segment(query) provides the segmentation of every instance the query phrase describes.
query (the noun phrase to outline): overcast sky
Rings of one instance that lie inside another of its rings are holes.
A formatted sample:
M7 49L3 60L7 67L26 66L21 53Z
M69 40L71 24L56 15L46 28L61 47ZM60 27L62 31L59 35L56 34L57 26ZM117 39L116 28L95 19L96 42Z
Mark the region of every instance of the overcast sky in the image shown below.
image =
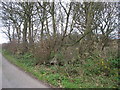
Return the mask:
M4 30L3 25L2 25L1 17L0 17L0 44L2 44L2 43L6 43L9 41L6 35L1 31ZM1 3L0 3L0 12L1 12ZM65 0L65 2L71 1L70 0ZM64 0L61 0L64 1ZM114 1L117 1L117 0ZM19 1L19 0L18 0ZM58 1L59 1L59 0ZM74 0L75 1L75 0ZM76 0L77 1L77 0ZM109 0L108 0L109 1Z
M8 39L4 33L2 33L2 30L5 28L3 28L1 20L0 21L0 44L5 43L9 42L8 41Z
M5 43L9 42L8 41L8 39L5 34L2 33L3 28L4 30L3 25L1 20L1 16L0 19L0 44ZM1 1L0 3L0 15L1 13Z

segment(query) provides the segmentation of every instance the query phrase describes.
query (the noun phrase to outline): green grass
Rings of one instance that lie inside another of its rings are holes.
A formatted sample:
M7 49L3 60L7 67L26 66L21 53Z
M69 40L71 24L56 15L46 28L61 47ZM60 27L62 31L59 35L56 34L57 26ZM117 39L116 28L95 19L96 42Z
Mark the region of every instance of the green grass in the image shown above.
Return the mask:
M48 83L53 86L57 87L70 88L116 88L117 86L118 77L114 75L109 76L105 76L101 74L101 72L97 72L97 66L95 66L94 62L93 62L89 60L88 61L86 65L77 67L70 66L70 65L58 67L59 66L49 66L49 67L44 65L36 66L35 67L34 58L31 58L31 56L27 54L24 56L15 56L6 51L3 51L3 55L6 56L4 57L14 64L21 68L27 72L31 73L33 75L40 80L44 81L44 82ZM65 70L65 67L68 70L76 70L80 72L79 75L74 73L71 74L74 76L68 76L68 75ZM116 70L115 74L117 72ZM96 71L97 73L97 74L95 73ZM99 67L98 70L99 71Z

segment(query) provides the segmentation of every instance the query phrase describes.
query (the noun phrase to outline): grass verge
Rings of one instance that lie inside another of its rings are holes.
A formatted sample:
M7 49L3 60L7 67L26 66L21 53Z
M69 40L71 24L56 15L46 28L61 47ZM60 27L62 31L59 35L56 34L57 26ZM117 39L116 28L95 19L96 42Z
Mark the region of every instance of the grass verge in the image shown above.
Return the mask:
M68 88L117 88L118 81L117 83L117 77L113 76L105 77L107 76L101 75L91 74L91 72L88 72L87 67L88 66L86 66L75 68L76 69L82 72L80 73L82 74L76 75L78 76L71 77L66 74L66 72L64 72L66 67L71 67L72 66L68 66L64 67L66 66L57 67L59 66L49 66L49 67L44 65L36 66L34 64L34 58L22 58L18 56L15 56L6 51L3 51L3 53L4 57L10 61L12 63L21 68L25 71L30 73L34 76L39 80L41 80L47 83L50 83L48 84L55 87ZM84 74L85 73L87 74Z

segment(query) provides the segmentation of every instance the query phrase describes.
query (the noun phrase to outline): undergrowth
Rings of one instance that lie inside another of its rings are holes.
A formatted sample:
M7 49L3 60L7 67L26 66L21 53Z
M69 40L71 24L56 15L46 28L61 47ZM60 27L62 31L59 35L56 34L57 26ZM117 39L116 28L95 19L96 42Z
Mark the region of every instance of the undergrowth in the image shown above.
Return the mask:
M18 66L26 71L31 73L40 80L41 80L50 84L53 86L57 87L68 88L117 88L118 86L118 80L119 82L118 73L118 63L117 63L120 59L109 59L112 61L106 61L102 59L96 60L96 61L89 58L86 60L85 64L80 64L72 66L68 64L67 64L64 66L59 66L55 65L51 66L39 65L35 65L34 60L35 60L32 56L32 55L27 53L27 54L21 56L17 56L13 55L6 51L3 51L3 55L11 62Z

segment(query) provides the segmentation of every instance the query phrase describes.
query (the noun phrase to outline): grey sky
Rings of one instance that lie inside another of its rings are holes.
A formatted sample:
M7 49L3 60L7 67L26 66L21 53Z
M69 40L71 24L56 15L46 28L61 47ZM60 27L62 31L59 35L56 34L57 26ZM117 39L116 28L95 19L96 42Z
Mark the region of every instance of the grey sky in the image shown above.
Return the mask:
M8 41L8 39L4 33L2 33L2 31L4 28L1 20L1 16L0 18L0 44L5 43L9 42ZM0 12L1 12L1 2L0 4ZM0 0L0 1L1 1L2 0ZM1 13L0 13L0 14L1 14Z
M8 39L4 33L2 33L2 31L4 28L0 19L0 44L5 43L9 42L8 41Z
M2 30L6 29L3 27L2 22L0 17L0 45L1 43L7 43L9 41L7 37L4 33L2 33ZM73 0L73 1L79 1L79 2L82 2L82 1L98 1L98 0ZM112 2L113 1L115 2L115 1L118 2L119 0L106 0L106 1ZM72 0L60 0L65 2L68 2ZM1 3L0 3L0 11L1 11ZM15 0L15 1L20 1L20 0ZM11 0L11 1L14 1L14 0ZM102 0L102 1L105 1L105 0ZM0 0L1 2L2 0ZM9 0L6 1L9 1ZM27 0L30 1L30 0ZM42 0L45 1L45 0ZM57 1L57 0L54 0ZM38 0L39 1L39 0ZM52 0L51 1L52 1ZM59 0L58 0L59 1ZM100 0L101 1L101 0Z

